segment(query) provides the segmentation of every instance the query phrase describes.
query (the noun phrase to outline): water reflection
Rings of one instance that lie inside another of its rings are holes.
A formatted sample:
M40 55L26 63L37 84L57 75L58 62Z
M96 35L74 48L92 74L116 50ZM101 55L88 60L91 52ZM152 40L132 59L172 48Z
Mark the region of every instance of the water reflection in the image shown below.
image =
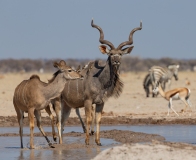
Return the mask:
M34 150L26 151L21 149L20 152L20 156L19 154L18 160L29 160L27 159L32 160L36 158L34 152L36 151ZM28 153L29 151L29 157L28 155L27 157ZM25 154L26 152L27 154Z
M90 148L80 149L73 149L69 150L63 149L58 150L56 149L47 150L43 149L36 149L32 150L28 149L18 149L20 150L20 154L17 159L20 160L25 160L42 159L55 159L62 160L67 159L71 160L80 159L90 159L100 153L101 150L108 148L109 147L104 148L100 147L95 148L97 149L92 148L88 147ZM11 155L10 153L9 158L10 160L11 158L12 157L18 157L13 154ZM3 158L4 160L4 157Z
M28 148L29 138L30 137L23 137L25 149L22 149L19 147L20 143L20 139L17 137L0 137L0 159L14 159L23 160L44 159L49 159L47 160L53 159L57 159L62 160L67 159L71 160L78 159L90 159L95 156L103 150L107 148L111 147L111 144L118 144L118 143L111 139L101 139L103 142L103 146L90 147L71 149L66 149L66 145L68 145L74 142L75 143L79 142L84 143L84 140L80 138L76 137L67 137L64 141L64 147L60 146L60 147L55 149L48 148L48 144L47 143L43 137L34 137L35 142L35 149L32 150ZM90 142L92 143L94 142L94 138L92 138Z
M59 149L48 149L48 145L43 137L34 137L34 141L35 143L36 149L32 150L29 149L29 137L23 137L23 141L25 148L20 150L20 137L0 137L0 159L16 159L21 160L44 159L57 159L61 160L66 159L72 160L73 159L90 159L95 156L103 150L112 146L112 144L116 143L115 141L108 139L101 139L103 146L90 147L71 149L67 149L66 147ZM196 126L192 125L169 125L165 126L147 125L141 126L101 126L101 130L113 130L111 129L128 130L137 132L141 132L161 135L165 137L167 141L178 142L184 142L194 144L196 144L195 134L196 132ZM84 138L72 137L64 137L64 144L68 145L71 143L79 143L84 144ZM18 127L0 127L0 133L18 133ZM70 132L73 131L77 132L81 132L82 130L80 126L76 127L66 127L66 132ZM24 132L29 134L29 128L24 126ZM51 132L51 127L45 127L44 130ZM95 143L93 136L90 141L91 144ZM35 131L39 133L39 130ZM49 138L52 139L52 137Z

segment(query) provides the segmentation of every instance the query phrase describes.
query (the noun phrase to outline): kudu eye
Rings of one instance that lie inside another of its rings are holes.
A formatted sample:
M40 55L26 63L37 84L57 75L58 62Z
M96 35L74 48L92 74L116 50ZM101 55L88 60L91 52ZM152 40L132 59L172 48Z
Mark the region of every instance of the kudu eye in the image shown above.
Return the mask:
M71 68L70 70L69 68L68 72L72 72Z

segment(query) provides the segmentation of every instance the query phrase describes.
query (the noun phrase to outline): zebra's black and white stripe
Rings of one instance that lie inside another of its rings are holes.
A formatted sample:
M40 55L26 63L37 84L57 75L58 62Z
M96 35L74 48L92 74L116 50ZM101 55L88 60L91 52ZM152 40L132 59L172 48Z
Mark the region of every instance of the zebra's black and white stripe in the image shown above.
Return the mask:
M146 93L146 97L149 97L150 93L150 87L152 87L151 91L152 89L153 91L153 85L150 77L150 73L148 73L145 77L143 82L143 86ZM162 85L163 91L165 88L165 83L167 82L162 82L161 87ZM155 97L156 96L153 92L152 95L152 97Z
M150 78L150 74L148 73L145 77L143 82L143 86L146 93L146 97L149 97L150 91L150 86L152 86L152 83Z
M150 68L149 73L145 76L144 80L143 85L144 88L146 93L146 97L149 97L150 92L149 88L151 85L153 90L157 85L159 83L161 83L163 89L165 89L165 85L168 81L170 86L171 82L171 80L174 75L176 81L177 79L178 81L178 71L179 65L169 65L168 68L164 68L159 66L154 66ZM153 93L153 97L155 96Z

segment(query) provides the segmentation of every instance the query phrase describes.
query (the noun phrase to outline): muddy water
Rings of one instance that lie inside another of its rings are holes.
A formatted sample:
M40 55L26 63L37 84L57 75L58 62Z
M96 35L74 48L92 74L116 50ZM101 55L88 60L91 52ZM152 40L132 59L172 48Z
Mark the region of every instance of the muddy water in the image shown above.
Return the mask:
M60 159L58 160L65 159L90 159L98 154L103 150L112 147L108 144L118 144L118 143L110 139L102 139L103 145L104 146L92 148L74 149L67 149L63 147L64 148L58 149L50 149L45 141L46 140L41 137L34 137L35 149L33 150L28 149L29 147L29 137L23 137L24 150L19 147L20 142L19 141L19 137L0 137L0 159L4 160L9 159L16 159L20 160L22 159L26 160L29 159L31 160L36 159L48 159L46 160L55 159ZM67 145L74 142L81 141L81 139L74 137L66 137L66 140L63 142Z
M119 144L119 143L111 139L106 139L102 138L101 141L103 146L100 147L95 145L90 147L78 148L74 149L66 148L66 145L76 143L80 143L84 144L84 138L78 137L68 137L64 138L64 144L66 144L64 147L53 149L48 148L48 145L43 137L34 137L34 142L37 149L31 150L28 149L29 145L29 137L24 137L24 144L25 148L20 150L20 141L19 137L0 137L0 159L49 159L90 159L94 157L103 150ZM196 126L190 125L166 125L162 126L152 125L145 126L141 125L142 126L101 126L101 130L110 130L114 129L123 130L129 130L137 132L142 132L150 134L158 134L164 136L166 139L166 141L179 142L184 142L194 144L196 144L196 140L195 136L196 130ZM18 127L0 127L0 133L18 133ZM65 132L82 132L81 126L72 127L65 127ZM29 128L24 126L24 133L29 133ZM44 127L44 130L50 132L52 128L48 127ZM94 139L92 137L90 143L94 143ZM35 127L35 133L40 131Z
M142 125L138 126L107 126L106 128L102 127L103 130L119 129L120 130L130 130L136 132L141 132L151 134L157 134L162 136L165 137L166 141L176 142L180 142L194 144L196 145L196 135L195 137L196 131L196 125L159 125Z

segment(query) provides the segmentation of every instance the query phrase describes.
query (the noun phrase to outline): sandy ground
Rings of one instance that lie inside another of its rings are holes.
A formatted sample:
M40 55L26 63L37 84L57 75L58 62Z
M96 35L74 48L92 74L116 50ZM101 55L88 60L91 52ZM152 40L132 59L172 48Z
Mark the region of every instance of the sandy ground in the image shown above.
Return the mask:
M110 98L106 103L104 107L104 111L102 120L102 124L172 124L196 124L196 99L193 97L196 97L196 77L194 72L179 72L179 81L172 81L171 89L178 87L188 87L191 91L190 101L192 102L192 113L189 108L188 111L184 113L179 112L186 106L180 101L173 101L174 109L179 113L179 117L172 112L167 117L168 102L159 95L157 98L146 98L143 86L143 79L147 73L142 73L125 73L121 74L121 78L124 83L124 89L122 94L119 99ZM195 159L196 152L194 147L190 145L177 143L177 145L170 145L167 143L134 144L130 141L129 144L106 150L101 153L94 159L100 159L103 155L109 159L131 159L154 159L185 159ZM13 105L12 100L15 88L22 80L27 79L34 73L25 73L21 74L18 73L14 74L0 74L0 106L1 110L0 115L0 126L18 126L16 118L16 114ZM68 123L72 125L79 124L79 121L75 114L75 110L72 110ZM38 73L42 81L46 81L52 77L52 73L42 74ZM115 133L117 132L112 130L110 136L106 136L106 138L119 138L119 142L124 143L128 141L121 142L121 136ZM50 124L48 116L43 109L42 113L44 125ZM130 132L126 133L119 131L125 137L130 137ZM156 136L149 135L148 142L154 140ZM82 117L84 117L84 109L80 109ZM25 120L26 125L28 125L28 118ZM12 135L0 135L1 136L14 136ZM187 78L190 83L187 86ZM142 137L137 133L133 133L140 137ZM103 132L101 137L104 137ZM26 113L25 117L28 117ZM137 142L142 142L138 140ZM18 136L17 132L16 136Z
M117 146L112 148L107 149L103 151L94 158L92 159L95 160L102 160L103 158L109 160L117 160L121 159L126 160L164 160L181 160L185 159L190 160L195 160L196 158L196 153L195 148L193 148L184 144L184 146L182 149L182 144L169 144L171 145L161 143L159 142L154 142L150 144L125 144L121 146Z
M155 118L192 118L196 117L196 108L195 103L196 105L196 99L193 97L196 97L196 79L195 75L196 73L192 72L179 72L179 81L172 80L171 89L178 87L186 87L190 88L191 92L190 101L193 103L192 107L193 113L187 112L184 114L182 114L178 117L173 113L170 114L170 116L167 116L168 102L160 96L156 98L146 98L145 93L143 87L143 79L147 73L138 73L127 73L121 74L121 78L124 83L124 87L123 92L118 99L110 98L106 103L104 107L104 112L109 113L105 115L120 116L129 116L132 118L148 118L146 117ZM33 74L37 74L40 76L41 80L46 82L52 77L52 73L43 74L35 73L27 73L21 74L0 74L0 105L1 109L0 116L16 116L12 101L15 88L22 80L27 79ZM174 109L179 113L183 109L185 105L180 101L173 101ZM75 110L72 110L70 117L76 117ZM190 82L190 85L186 85L187 77ZM44 116L48 116L43 109L42 114ZM81 115L84 115L84 109L81 109ZM168 90L168 88L165 89Z

